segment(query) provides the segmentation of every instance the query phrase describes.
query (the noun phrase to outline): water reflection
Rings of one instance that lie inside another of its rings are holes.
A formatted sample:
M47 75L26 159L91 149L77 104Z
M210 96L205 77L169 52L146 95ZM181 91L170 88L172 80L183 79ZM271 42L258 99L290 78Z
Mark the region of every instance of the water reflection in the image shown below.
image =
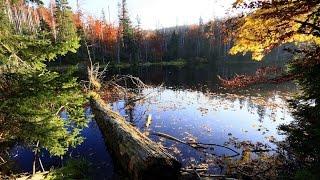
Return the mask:
M86 117L89 121L88 127L82 131L82 136L86 138L83 143L75 148L71 148L66 154L63 158L54 157L50 156L48 152L44 151L42 152L41 156L45 169L48 170L53 167L60 167L64 165L69 159L82 159L86 161L90 167L88 171L93 179L113 179L115 175L114 172L113 162L109 153L104 143L103 137L96 123L92 118L91 108L87 106L85 110ZM26 148L22 146L17 146L10 150L10 156L15 165L15 172L31 172L32 168L33 152Z
M149 134L150 138L164 145L185 165L192 163L205 166L209 165L210 172L219 173L224 173L228 171L225 159L217 158L224 155L228 156L235 154L226 148L216 147L207 153L200 152L189 146L151 135L152 132L162 132L173 136L185 141L196 141L206 143L213 143L227 146L242 154L234 159L244 159L244 148L256 149L261 148L276 149L275 140L282 140L286 137L278 133L277 127L281 124L287 124L293 120L286 101L289 93L295 90L294 84L270 85L256 86L252 88L232 91L221 88L218 82L217 76L230 77L237 73L254 73L256 68L263 65L254 63L252 64L236 64L218 66L210 65L195 67L188 66L183 68L154 66L120 70L116 72L110 70L109 75L117 73L122 74L131 74L139 77L148 84L154 85L153 88L145 89L142 93L147 94L151 93L148 98L137 102L129 102L125 99L113 103L113 108L126 117L128 121L139 128L142 132ZM53 166L59 166L68 158L85 158L89 163L93 170L92 176L98 179L112 179L116 175L112 161L100 131L95 122L90 119L91 110L87 106L86 111L87 117L90 121L89 126L81 133L85 138L84 143L76 148L69 150L63 161L51 158L48 154L44 153L42 158L45 168L48 169ZM20 147L13 149L11 155L23 171L30 171L32 160L32 153ZM147 116L153 117L150 126L146 127ZM210 155L215 153L217 156Z
M260 147L252 147L255 148L275 149L276 145L272 142L279 140L283 140L284 136L280 135L277 128L280 124L287 124L293 120L290 114L286 99L287 100L288 94L280 91L281 89L266 92L258 91L264 95L251 92L251 95L248 90L237 93L216 92L206 91L205 92L187 89L176 89L160 87L146 89L142 92L145 94L150 94L148 99L138 102L128 107L125 101L120 101L113 103L114 110L118 111L143 132L150 134L153 132L159 132L164 133L185 141L195 141L205 143L212 143L224 145L234 149L240 153L243 151L243 147L239 146L239 142L247 142L260 145ZM216 157L208 158L208 154L204 154L188 146L150 135L151 138L169 148L183 164L210 162L210 168L219 173L221 172L221 167L217 164ZM218 156L231 156L233 152L225 148L216 147L212 153ZM151 115L152 117L152 122L150 126L146 127L146 118Z
M107 75L111 76L115 74L119 74L124 75L129 74L138 77L147 84L156 85L160 85L164 83L166 87L172 87L184 89L194 89L198 90L209 89L210 91L214 91L220 89L221 87L219 84L218 75L222 77L227 78L233 77L237 74L255 74L256 70L259 68L267 66L277 66L282 67L285 65L270 63L256 62L246 63L223 63L209 64L187 65L183 67L169 66L145 66L132 68L122 69L110 69L107 73ZM263 89L269 88L273 89L274 85L267 87L264 86Z

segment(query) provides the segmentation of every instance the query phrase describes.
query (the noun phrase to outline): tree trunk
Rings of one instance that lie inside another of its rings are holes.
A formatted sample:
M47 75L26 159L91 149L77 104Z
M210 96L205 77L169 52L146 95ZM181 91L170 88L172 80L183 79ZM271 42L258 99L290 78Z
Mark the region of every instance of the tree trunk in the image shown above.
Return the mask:
M120 40L118 40L117 45L117 64L120 64Z
M131 125L119 114L111 110L111 108L103 102L101 100L91 99L91 105L95 119L104 137L107 146L114 159L114 162L132 179L177 179L180 172L181 164L160 145L151 140L137 129Z
M39 141L37 141L37 142L34 154L33 166L32 170L33 168L33 173L31 174L35 175L36 173L36 162L38 158L39 145Z

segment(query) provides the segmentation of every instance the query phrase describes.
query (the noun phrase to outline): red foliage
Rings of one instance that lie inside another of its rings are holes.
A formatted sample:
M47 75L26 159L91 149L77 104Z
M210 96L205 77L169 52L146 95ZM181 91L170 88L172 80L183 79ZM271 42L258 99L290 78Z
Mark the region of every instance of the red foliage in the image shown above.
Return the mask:
M237 76L231 79L224 79L219 76L218 77L222 85L227 88L237 88L246 87L252 85L266 83L280 83L292 80L295 76L294 75L286 74L282 74L283 70L281 68L272 66L274 67L264 67L257 69L255 75L235 75Z
M163 45L165 40L163 36L159 33L151 32L146 35L146 41L150 43L150 48L155 57L153 58L158 60L162 58L164 53L164 50Z
M40 16L44 21L50 28L54 28L54 22L55 20L50 10L50 9L44 7L40 7L37 9Z
M97 20L90 16L89 16L87 20L86 29L87 34L86 35L88 39L92 42L97 42L102 43L110 49L115 46L117 39L118 28L113 26L112 24L108 24L100 20Z
M80 12L76 12L78 13L74 13L73 16L73 21L77 29L78 28L79 30L79 28L83 28L84 24L81 19L82 15Z

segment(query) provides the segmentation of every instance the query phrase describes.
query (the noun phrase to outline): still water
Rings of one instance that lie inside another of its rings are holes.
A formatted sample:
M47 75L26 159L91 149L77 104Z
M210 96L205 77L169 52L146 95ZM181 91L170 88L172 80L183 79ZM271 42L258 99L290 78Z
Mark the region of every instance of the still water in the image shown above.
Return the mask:
M183 165L208 163L211 172L223 173L224 169L216 163L216 157L231 156L235 153L223 147L216 147L206 153L200 152L186 145L155 136L153 133L158 132L164 133L185 141L195 141L205 143L211 143L228 146L241 154L244 143L275 150L276 146L273 142L284 138L276 128L281 124L286 124L293 120L286 101L296 88L292 83L276 85L264 85L238 90L226 90L219 85L217 75L224 77L231 77L237 74L253 74L258 67L265 66L256 62L246 64L224 64L177 67L165 67L155 66L113 70L107 74L131 74L138 77L151 86L142 91L148 97L128 107L123 99L111 104L113 109L121 113L131 123L155 141L164 145ZM83 135L86 139L83 144L69 152L63 159L49 157L45 152L42 156L45 168L49 169L53 166L59 166L68 158L73 157L86 159L91 164L93 177L101 179L114 179L117 174L100 131L91 115L90 107L86 107L86 114L90 121L89 126L83 131ZM17 163L17 168L26 171L32 171L32 153L19 146L12 150L11 154ZM152 119L150 125L146 126L148 116Z

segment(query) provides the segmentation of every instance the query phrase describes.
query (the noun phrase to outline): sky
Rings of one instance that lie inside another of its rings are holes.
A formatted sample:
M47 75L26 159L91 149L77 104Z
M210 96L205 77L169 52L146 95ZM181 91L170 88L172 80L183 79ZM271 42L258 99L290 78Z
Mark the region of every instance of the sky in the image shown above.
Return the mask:
M179 25L183 25L198 24L200 17L206 22L215 18L222 18L226 16L230 11L232 3L236 0L127 0L128 8L130 17L133 24L136 24L138 15L141 22L142 28L147 29L154 29ZM111 23L117 23L118 6L119 0L79 0L80 7L86 14L91 15L98 18L102 17L102 12L104 9L108 21L109 19L109 10L110 12L110 19ZM70 5L75 9L77 0L69 0ZM49 0L44 0L45 4L48 4Z

